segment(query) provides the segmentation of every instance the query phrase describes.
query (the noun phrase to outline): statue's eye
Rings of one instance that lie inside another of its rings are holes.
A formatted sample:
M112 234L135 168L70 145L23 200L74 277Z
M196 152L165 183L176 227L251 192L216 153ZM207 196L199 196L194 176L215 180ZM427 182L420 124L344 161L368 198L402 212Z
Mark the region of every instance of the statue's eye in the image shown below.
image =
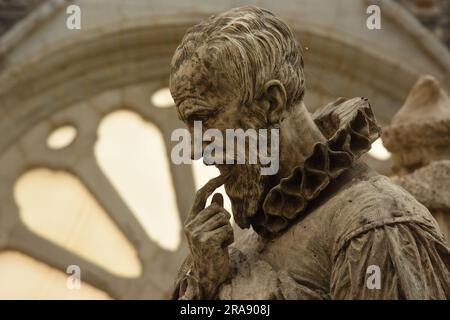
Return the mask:
M200 115L196 113L192 113L186 117L186 121L189 125L194 126L194 122L197 121L202 121L204 120Z
M217 109L199 107L196 111L185 115L185 120L189 125L193 126L195 121L201 121L203 124L215 117L217 113Z
M194 125L195 120L196 121L206 122L212 115L209 111L205 110L199 110L196 112L194 112L187 115L186 120L190 125Z

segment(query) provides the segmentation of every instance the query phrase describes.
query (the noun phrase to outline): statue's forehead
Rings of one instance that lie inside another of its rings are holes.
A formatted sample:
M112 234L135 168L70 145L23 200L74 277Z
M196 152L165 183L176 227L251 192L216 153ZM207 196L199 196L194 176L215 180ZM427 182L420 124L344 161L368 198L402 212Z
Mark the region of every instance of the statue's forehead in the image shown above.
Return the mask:
M204 90L212 85L211 81L207 75L207 71L203 66L196 62L187 61L182 65L179 68L172 76L171 83L171 89L176 97L176 98L180 98L184 95L201 94Z
M214 109L218 101L218 97L216 96L211 84L204 69L195 64L193 67L191 63L186 63L174 74L172 75L171 84L171 92L176 103L178 111L182 118L188 117L192 113L199 111L201 109L207 109L211 110Z
M220 76L215 69L210 64L199 59L191 59L182 64L176 72L172 74L171 85L171 91L174 99L177 105L188 100L205 102L205 104L216 105L227 103L232 99L232 94L235 90L230 90L230 87L225 75Z

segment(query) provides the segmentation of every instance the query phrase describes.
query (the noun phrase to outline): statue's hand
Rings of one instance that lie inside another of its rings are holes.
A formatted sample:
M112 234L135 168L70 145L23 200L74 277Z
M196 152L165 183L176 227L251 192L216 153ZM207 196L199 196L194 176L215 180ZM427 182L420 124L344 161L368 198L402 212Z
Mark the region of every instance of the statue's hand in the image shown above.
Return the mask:
M191 272L198 282L201 294L201 298L206 299L213 298L219 286L226 280L230 269L228 247L234 240L233 230L230 223L230 219L231 215L223 208L223 199L222 195L218 193L214 194L212 201L210 206L204 208L207 197L218 187L214 187L220 182L219 176L217 181L214 179L197 192L193 208L185 224L185 232L190 248L193 264Z

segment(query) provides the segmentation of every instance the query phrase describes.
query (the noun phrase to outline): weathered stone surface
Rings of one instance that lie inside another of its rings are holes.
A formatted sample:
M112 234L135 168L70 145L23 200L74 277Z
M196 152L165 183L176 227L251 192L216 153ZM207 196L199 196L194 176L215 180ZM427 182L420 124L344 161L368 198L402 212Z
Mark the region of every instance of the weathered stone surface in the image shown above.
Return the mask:
M429 209L439 224L441 230L447 238L447 240L450 239L450 160L443 160L441 161L435 161L426 166L419 169L410 174L400 177L396 182L405 189L409 191L417 200Z
M397 181L398 184L410 192L414 197L431 210L444 210L450 212L450 160L444 160L440 161L435 161L427 166L421 168L408 175L400 177Z
M405 170L412 170L437 160L450 159L450 99L444 90L436 79L430 76L423 76L417 82L411 90L403 106L393 118L390 126L383 130L383 142L387 149L392 152L395 165L394 171Z
M450 98L436 79L430 76L422 76L411 90L403 106L397 114L393 117L391 125L383 131L383 143L393 154L394 166L393 170L398 176L396 182L407 190L429 209L438 222L447 239L450 237Z
M368 97L376 107L375 111L380 124L387 123L418 74L428 71L440 79L448 79L449 69L443 64L449 53L439 55L427 45L435 39L430 35L424 34L418 26L404 23L405 15L397 8L380 3L383 14L383 29L375 32L354 25L364 26L366 17L364 13L369 1L352 1L344 6L338 1L321 0L297 2L288 1L281 4L267 0L231 0L218 2L204 1L129 0L78 0L74 2L82 8L82 32L64 28L67 17L66 9L68 0L47 0L45 4L20 21L0 39L1 94L0 103L0 152L4 155L10 147L15 147L34 126L49 119L60 111L80 102L90 102L90 98L105 91L116 90L145 81L155 82L158 87L167 84L169 59L186 29L206 16L239 4L254 3L275 10L292 24L296 36L305 46L305 54L308 66L305 71L308 81L308 93L314 92L319 97L310 103L316 108L341 95L350 97L360 95ZM14 204L11 187L22 170L38 165L56 166L71 170L79 157L76 151L84 142L50 154L39 150L39 146L25 150L18 156L6 157L0 170L3 184L0 192L2 217L7 213L15 216L17 210L10 210L6 200ZM100 273L102 288L118 298L142 298L161 297L158 290L154 290L151 277L167 278L158 274L164 267L147 268L142 277L131 281L127 279L119 290L108 290L114 280ZM180 214L183 220L192 201L194 190L191 167L171 165ZM165 114L157 119L168 141L176 121L174 112L166 117L166 110L157 110L154 114ZM116 100L103 98L100 110L103 114L123 105ZM34 239L26 243L31 255L35 245ZM91 185L93 194L102 186L93 181ZM147 257L146 246L139 246L142 256ZM82 136L93 145L94 135ZM153 119L152 108L147 107L148 119ZM86 120L81 115L71 114L82 123ZM144 116L145 105L135 110ZM90 272L85 272L85 280L91 282ZM128 237L133 238L138 232L131 230ZM65 266L60 261L61 271L65 273ZM7 246L15 245L14 241L8 240ZM44 249L39 251L51 254L51 250ZM49 263L44 254L40 259ZM132 287L134 291L130 295L127 290ZM149 258L148 265L156 263ZM169 264L175 260L168 259L165 263ZM409 64L403 63L407 55ZM383 50L378 46L384 43ZM89 127L94 128L90 120Z
M267 10L253 7L230 9L189 29L175 53L172 61L170 88L181 120L193 131L194 121L201 121L206 129L214 128L223 131L229 128L278 129L280 137L279 170L268 178L260 174L261 164L220 164L216 164L221 174L198 191L185 225L185 232L191 252L180 269L172 297L178 299L450 299L450 253L449 248L430 212L409 193L358 161L380 134L368 100L361 98L348 99L340 98L310 115L303 102L305 87L303 54L288 26ZM234 243L233 231L220 194L215 194L211 204L205 208L207 198L223 183L232 203L233 217L238 225L249 230ZM374 268L380 273L378 283L373 287L368 284L367 274Z

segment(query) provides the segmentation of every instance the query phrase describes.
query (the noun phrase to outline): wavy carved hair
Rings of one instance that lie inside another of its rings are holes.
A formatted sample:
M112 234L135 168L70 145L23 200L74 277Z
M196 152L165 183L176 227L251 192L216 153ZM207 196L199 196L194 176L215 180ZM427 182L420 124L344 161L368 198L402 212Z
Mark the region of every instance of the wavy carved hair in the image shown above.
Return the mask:
M249 6L232 9L218 15L213 15L208 19L190 28L183 38L174 55L171 65L171 79L180 67L198 53L199 49L207 49L208 55L207 65L211 65L225 75L230 85L240 97L243 104L247 104L260 96L266 82L272 79L278 79L285 88L287 96L287 108L294 106L302 101L305 89L305 79L303 69L304 63L301 49L289 27L272 13L265 9Z

